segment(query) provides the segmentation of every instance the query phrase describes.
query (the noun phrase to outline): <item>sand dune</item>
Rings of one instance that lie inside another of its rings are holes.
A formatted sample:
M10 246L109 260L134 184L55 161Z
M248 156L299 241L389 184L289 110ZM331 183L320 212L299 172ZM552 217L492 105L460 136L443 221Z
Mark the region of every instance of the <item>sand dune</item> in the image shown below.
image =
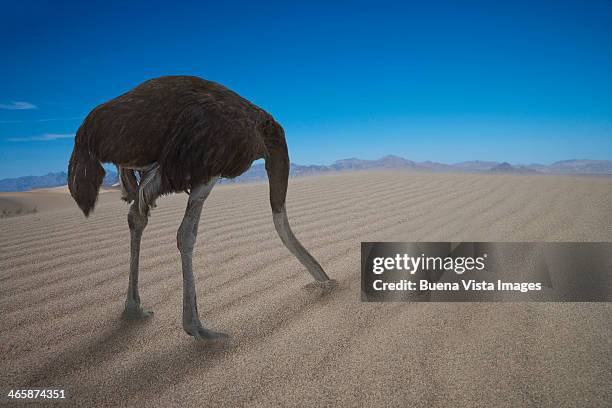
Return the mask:
M65 387L72 403L79 406L125 405L169 406L422 406L612 406L612 306L608 304L546 304L360 303L359 296L360 241L612 241L612 178L445 174L372 171L291 180L287 208L295 233L340 286L333 294L324 295L311 287L309 274L281 244L273 229L266 184L218 185L205 205L194 260L200 313L206 326L232 334L232 342L223 350L207 350L183 333L180 320L182 283L175 237L186 203L185 194L159 199L143 238L140 281L143 304L156 312L152 320L136 323L119 320L127 287L129 236L126 220L127 207L115 190L101 196L94 215L86 220L66 195L59 195L65 204L44 207L34 214L0 220L0 382L2 388Z

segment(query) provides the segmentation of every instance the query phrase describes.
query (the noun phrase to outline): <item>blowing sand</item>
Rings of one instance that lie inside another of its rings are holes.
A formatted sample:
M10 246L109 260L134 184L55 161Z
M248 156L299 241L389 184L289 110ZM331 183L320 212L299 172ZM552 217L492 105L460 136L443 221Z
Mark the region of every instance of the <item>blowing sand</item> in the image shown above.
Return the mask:
M194 260L200 315L205 326L230 333L233 342L222 351L203 348L181 330L182 279L175 240L186 202L186 194L159 199L143 238L140 279L142 304L156 312L151 320L136 323L119 320L127 287L129 244L125 205L116 191L101 195L94 215L85 220L74 204L0 221L0 383L3 393L12 388L65 387L74 405L219 406L496 406L612 406L612 304L510 303L503 304L467 303L361 303L359 299L360 241L612 241L612 178L422 174L394 172L358 172L345 174L291 180L287 208L295 233L340 286L327 296L309 288L310 275L281 244L272 225L266 184L216 186L205 205Z

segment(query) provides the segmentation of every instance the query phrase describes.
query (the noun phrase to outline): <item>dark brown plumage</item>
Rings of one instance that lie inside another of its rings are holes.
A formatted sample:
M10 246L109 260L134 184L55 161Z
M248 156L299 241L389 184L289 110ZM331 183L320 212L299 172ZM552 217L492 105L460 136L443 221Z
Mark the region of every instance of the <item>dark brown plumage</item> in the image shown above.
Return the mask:
M271 159L270 166L288 170L289 162L283 129L271 115L222 85L195 77L183 76L166 76L147 81L128 92L95 108L86 118L76 134L74 150L69 165L69 189L86 216L92 211L105 173L99 162L113 163L123 167L143 167L155 162L159 165L163 194L188 190L193 184L205 182L216 176L232 179L249 169L253 161L262 158Z

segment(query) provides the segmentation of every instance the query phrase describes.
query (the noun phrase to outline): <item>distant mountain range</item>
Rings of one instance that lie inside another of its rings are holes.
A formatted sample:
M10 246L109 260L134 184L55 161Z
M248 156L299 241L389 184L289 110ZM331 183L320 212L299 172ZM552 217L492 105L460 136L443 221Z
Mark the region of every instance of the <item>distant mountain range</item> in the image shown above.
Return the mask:
M290 175L294 177L307 176L342 171L350 171L370 169L400 169L431 172L466 172L500 174L553 174L576 175L612 175L612 161L604 160L568 160L560 161L547 165L540 164L514 165L506 162L480 161L467 161L454 164L446 164L429 161L419 162L412 161L398 156L389 155L376 160L366 160L355 158L351 158L339 160L328 166L324 165L301 165L292 163L290 171ZM0 192L24 191L34 189L62 186L67 184L67 174L62 172L38 176L28 176L0 180ZM244 174L233 180L222 180L221 183L230 183L267 180L265 165L259 163L254 165ZM109 186L116 184L118 180L116 172L107 170L104 185Z
M0 192L11 192L26 191L35 189L57 187L67 185L67 172L57 172L39 176L26 176L15 178L9 178L0 180ZM110 186L114 184L119 180L116 172L110 171L107 170L103 183L106 186Z
M536 169L525 166L513 166L507 162L503 162L492 167L487 171L491 173L502 174L542 174L541 167L540 169Z
M550 165L537 164L521 165L512 165L506 162L482 161L468 161L452 164L445 164L431 161L417 162L393 155L389 155L376 160L367 160L352 158L339 160L328 166L318 165L305 166L292 163L290 171L291 176L301 176L314 175L339 171L349 171L369 169L402 169L427 172L466 172L500 174L551 174L584 175L612 175L612 161L602 160L568 160L556 162ZM222 180L226 183L262 180L267 178L264 164L256 164L248 171L234 180Z

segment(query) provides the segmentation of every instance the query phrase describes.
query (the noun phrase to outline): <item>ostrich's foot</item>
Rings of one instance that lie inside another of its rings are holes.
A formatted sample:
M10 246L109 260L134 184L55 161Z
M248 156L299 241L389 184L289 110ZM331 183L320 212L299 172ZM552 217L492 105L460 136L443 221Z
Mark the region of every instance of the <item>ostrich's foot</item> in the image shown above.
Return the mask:
M339 286L339 282L337 280L333 279L328 279L328 280L320 282L321 281L315 281L315 285L322 288L332 289L337 287Z
M221 332L217 332L203 328L200 324L194 324L189 326L185 325L183 327L186 333L193 337L200 342L208 343L212 345L222 345L229 340L229 335Z
M139 305L129 303L128 305L127 303L123 312L122 317L127 320L140 320L149 318L153 316L153 311L149 310L143 308Z

